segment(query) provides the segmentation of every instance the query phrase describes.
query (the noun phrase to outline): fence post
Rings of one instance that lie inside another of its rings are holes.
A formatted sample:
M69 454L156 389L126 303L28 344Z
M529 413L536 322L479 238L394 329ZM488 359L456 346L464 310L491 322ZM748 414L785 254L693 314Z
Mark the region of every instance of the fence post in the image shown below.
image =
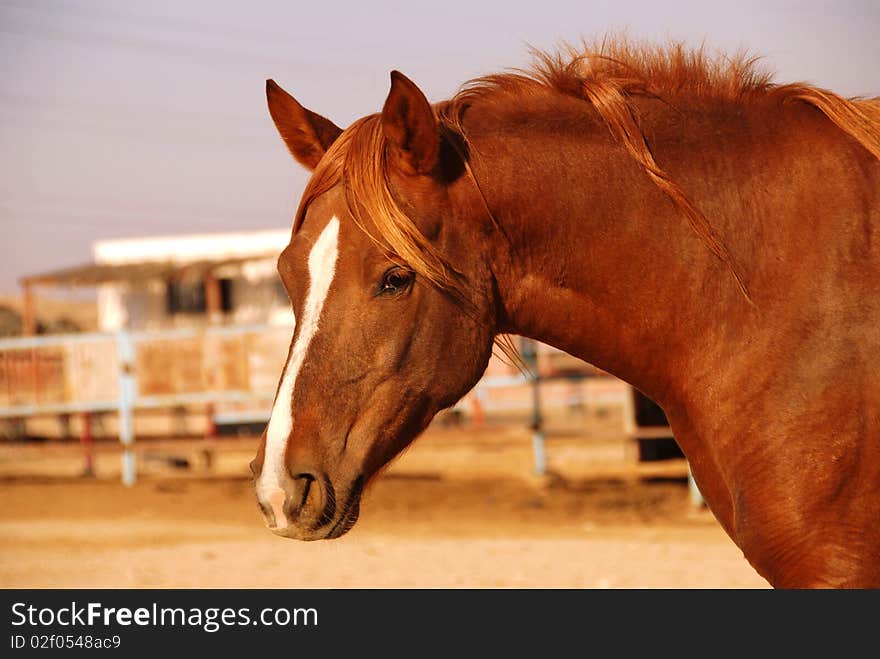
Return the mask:
M83 450L84 461L83 474L84 477L95 477L93 450L92 413L89 410L81 413L81 417L82 426L80 438L81 446Z
M37 332L37 322L33 286L26 282L22 284L22 336L34 336Z
M483 429L485 426L485 412L483 404L483 400L485 393L478 383L472 392L471 396L472 418L472 427L475 429Z
M215 445L218 434L216 420L216 408L215 403L211 402L206 404L206 426L204 438L202 446L202 455L205 468L209 470L213 467L214 462L213 458Z
M120 441L123 449L122 458L122 481L125 486L132 486L136 481L136 466L134 450L134 428L133 421L134 403L136 395L136 384L134 370L134 363L135 359L134 346L131 335L122 330L118 335L119 375L119 425Z
M538 366L537 343L529 339L522 338L521 351L524 360L529 368L532 394L532 417L531 422L534 466L535 474L542 477L546 472L546 461L545 438L540 396L540 379Z

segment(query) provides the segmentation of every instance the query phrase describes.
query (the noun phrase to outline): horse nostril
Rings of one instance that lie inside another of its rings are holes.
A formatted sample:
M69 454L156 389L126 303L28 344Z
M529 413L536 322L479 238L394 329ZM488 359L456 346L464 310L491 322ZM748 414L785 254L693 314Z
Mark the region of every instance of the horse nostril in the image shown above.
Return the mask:
M298 487L302 492L300 500L297 507L301 511L305 506L312 488L312 485L316 479L310 474L300 474L295 477L295 482L297 482Z
M310 498L313 499L312 505L321 505L316 499L320 499L320 488L317 482L317 476L312 470L300 467L289 470L292 480L289 501L291 515L295 517L303 513L310 504Z
M323 518L325 504L328 499L323 480L319 473L307 468L298 467L289 469L286 477L282 477L277 484L258 488L258 499L271 529L284 535L289 527L311 527Z

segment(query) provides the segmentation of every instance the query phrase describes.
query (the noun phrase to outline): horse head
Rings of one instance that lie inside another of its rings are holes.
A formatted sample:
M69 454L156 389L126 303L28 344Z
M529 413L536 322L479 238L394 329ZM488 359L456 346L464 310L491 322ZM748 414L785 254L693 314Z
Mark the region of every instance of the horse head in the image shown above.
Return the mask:
M438 411L453 404L477 382L488 362L496 329L497 311L485 241L486 221L472 187L468 187L459 148L446 137L431 105L416 85L395 71L382 113L363 118L344 131L325 118L303 107L271 80L267 83L268 110L293 158L313 172L295 219L291 240L278 259L278 269L297 320L268 425L252 465L258 500L271 530L282 536L307 540L339 537L354 526L364 485L420 433Z

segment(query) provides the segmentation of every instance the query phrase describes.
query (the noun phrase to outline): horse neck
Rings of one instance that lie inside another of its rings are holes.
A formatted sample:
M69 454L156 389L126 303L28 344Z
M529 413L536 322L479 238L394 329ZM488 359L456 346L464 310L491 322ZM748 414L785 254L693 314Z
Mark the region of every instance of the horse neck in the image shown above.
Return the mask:
M477 127L473 139L476 175L505 239L499 240L491 258L501 300L501 331L528 336L558 347L632 383L661 403L669 400L683 384L681 374L711 367L704 362L721 324L712 320L743 307L744 300L730 272L689 227L686 219L595 117L586 116L581 103L568 120L555 117L553 122L520 123L512 129Z

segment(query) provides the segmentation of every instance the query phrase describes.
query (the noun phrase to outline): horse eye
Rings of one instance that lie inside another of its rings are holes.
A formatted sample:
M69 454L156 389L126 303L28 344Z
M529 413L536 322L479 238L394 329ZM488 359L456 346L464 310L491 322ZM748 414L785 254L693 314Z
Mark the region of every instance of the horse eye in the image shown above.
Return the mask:
M379 292L382 295L393 295L405 291L412 283L414 279L414 273L403 268L395 267L386 272L383 277Z

